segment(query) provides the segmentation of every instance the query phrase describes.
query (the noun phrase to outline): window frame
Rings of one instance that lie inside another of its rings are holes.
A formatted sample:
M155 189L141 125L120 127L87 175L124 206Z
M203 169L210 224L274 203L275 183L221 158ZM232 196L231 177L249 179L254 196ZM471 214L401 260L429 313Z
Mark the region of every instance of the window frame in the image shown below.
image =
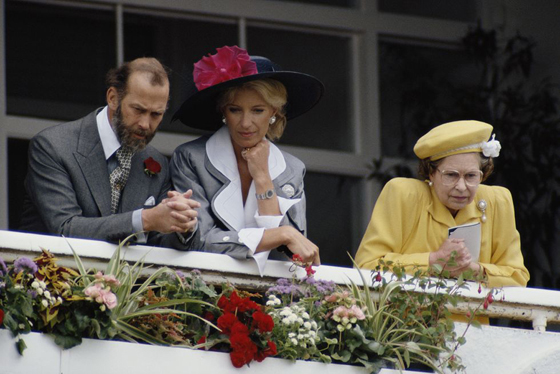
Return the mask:
M353 198L351 207L354 230L350 242L352 251L356 250L370 217L375 200L380 191L380 185L375 181L366 177L372 172L373 160L381 157L379 101L378 62L378 42L380 35L386 35L412 43L420 43L427 41L444 45L455 43L467 31L468 23L377 12L376 0L359 0L357 8L341 8L332 6L258 0L192 0L187 2L172 0L69 0L65 1L49 0L22 0L35 3L104 9L112 9L115 15L117 51L115 65L122 63L124 54L123 14L128 11L202 20L235 22L239 27L238 41L241 48L246 46L246 28L250 25L268 24L278 28L322 34L349 36L351 40L350 62L352 67L350 86L351 102L349 123L353 136L353 152L337 151L285 145L280 147L304 161L308 171L360 178L359 194ZM7 140L11 137L30 139L39 131L59 122L6 114L5 64L5 47L0 52L0 86L5 88L0 92L0 144L0 229L7 229L8 223ZM193 140L198 136L159 131L152 144L164 154L170 155L177 146L185 142ZM5 46L5 7L1 6L0 43ZM402 160L396 158L384 160L387 168Z

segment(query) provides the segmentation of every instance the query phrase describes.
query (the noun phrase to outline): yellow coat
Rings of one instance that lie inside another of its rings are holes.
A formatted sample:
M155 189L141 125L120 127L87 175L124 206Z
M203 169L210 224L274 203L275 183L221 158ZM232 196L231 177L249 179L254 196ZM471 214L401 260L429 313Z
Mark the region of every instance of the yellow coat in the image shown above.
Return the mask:
M519 234L516 228L513 204L510 192L504 187L480 185L472 203L460 210L454 218L446 207L440 202L433 189L424 182L418 180L405 178L395 178L388 182L379 196L370 221L356 255L356 261L359 267L374 269L380 259L396 262L404 266L418 265L424 267L429 266L429 252L436 251L448 236L448 228L472 222L481 222L482 212L476 208L476 203L483 198L487 203L486 215L488 220L481 224L481 245L479 262L489 277L489 287L512 286L526 286L530 274L523 264Z

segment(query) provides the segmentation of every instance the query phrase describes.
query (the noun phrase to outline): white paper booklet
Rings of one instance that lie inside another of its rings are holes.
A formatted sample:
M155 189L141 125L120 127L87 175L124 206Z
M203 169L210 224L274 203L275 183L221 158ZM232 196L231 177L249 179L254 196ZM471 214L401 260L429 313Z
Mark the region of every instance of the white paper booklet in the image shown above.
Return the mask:
M479 259L481 239L481 229L480 222L476 222L450 228L448 229L449 238L465 239L465 244L471 254L472 260L476 263Z

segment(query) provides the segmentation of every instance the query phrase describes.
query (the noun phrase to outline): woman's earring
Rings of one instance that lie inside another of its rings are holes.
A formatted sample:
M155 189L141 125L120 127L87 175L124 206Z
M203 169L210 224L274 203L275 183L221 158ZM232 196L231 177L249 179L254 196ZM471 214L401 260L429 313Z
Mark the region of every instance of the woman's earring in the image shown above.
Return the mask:
M485 200L481 200L477 203L477 207L482 213L481 220L483 223L486 222L487 219L485 211L486 211L487 205L486 201Z
M270 126L271 125L275 123L276 121L276 116L272 116L269 121Z
M428 184L431 188L433 186L433 182L430 180L429 182L428 180Z
M225 125L226 124L226 120L225 116L223 118L222 116L222 121Z

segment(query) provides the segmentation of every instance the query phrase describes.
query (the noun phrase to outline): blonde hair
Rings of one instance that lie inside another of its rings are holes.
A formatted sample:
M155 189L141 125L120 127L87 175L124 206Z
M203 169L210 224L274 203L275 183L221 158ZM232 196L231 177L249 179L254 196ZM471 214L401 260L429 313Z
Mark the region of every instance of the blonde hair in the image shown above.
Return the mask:
M222 93L217 102L218 110L222 113L227 105L231 103L238 91L247 90L253 90L260 94L264 101L276 111L276 119L275 123L270 125L266 137L270 140L274 141L279 139L283 134L287 121L285 113L285 106L287 102L287 91L284 85L280 82L273 79L265 78L244 83L241 85L229 88Z

